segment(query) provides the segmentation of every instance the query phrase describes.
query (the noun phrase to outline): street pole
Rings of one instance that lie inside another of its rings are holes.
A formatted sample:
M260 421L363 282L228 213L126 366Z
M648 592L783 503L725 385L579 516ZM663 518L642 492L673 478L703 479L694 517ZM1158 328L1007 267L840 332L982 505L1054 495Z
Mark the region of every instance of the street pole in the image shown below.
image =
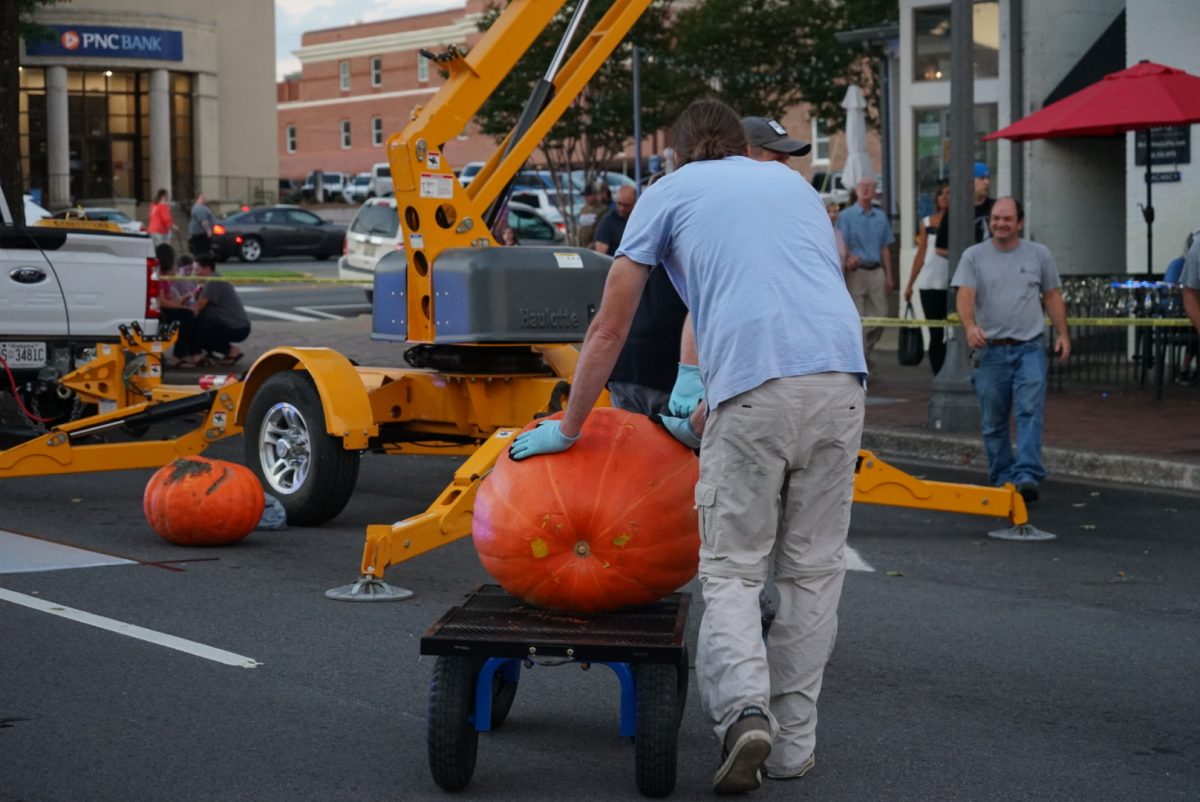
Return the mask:
M640 48L636 45L632 45L632 77L634 141L635 145L634 156L635 190L640 195L642 183L642 150L640 83Z
M952 277L964 250L974 244L974 200L973 168L974 158L973 37L973 0L953 0L951 8L951 98L950 121L951 130L950 197L950 273ZM933 381L929 410L929 426L936 431L962 433L980 431L981 417L970 378L969 351L962 327L946 327L947 349L944 364ZM948 309L955 312L956 292L952 287L949 292Z

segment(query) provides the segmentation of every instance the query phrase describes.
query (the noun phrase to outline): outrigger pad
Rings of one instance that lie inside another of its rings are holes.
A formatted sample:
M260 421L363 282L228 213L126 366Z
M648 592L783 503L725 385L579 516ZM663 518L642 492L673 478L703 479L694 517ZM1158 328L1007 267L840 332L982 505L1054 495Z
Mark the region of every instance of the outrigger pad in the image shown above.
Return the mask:
M1030 524L1019 525L988 532L988 536L993 538L1012 541L1020 541L1031 542L1055 540L1058 536L1035 527Z
M328 599L356 602L387 602L404 600L409 598L413 595L413 591L389 584L370 575L365 575L354 583L329 590L325 594Z

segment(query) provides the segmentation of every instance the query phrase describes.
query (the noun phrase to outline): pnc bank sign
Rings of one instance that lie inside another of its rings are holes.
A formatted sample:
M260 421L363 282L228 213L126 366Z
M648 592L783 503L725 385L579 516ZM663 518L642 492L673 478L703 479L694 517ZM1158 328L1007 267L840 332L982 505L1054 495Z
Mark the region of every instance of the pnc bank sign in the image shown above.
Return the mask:
M150 59L169 61L183 61L182 32L156 29L120 28L116 27L49 25L54 34L54 39L27 42L26 53L32 56L75 56Z

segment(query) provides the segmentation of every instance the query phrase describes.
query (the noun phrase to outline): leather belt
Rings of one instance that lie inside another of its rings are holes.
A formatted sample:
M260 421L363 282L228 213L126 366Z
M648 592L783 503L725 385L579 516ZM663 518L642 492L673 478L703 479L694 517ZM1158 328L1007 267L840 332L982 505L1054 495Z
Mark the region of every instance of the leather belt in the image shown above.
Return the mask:
M988 340L988 346L1010 346L1023 345L1041 338L1037 337L1030 340L1020 340L1012 338L1004 338Z
M859 269L868 270L872 270L877 269L881 267L881 263L862 263L859 265Z

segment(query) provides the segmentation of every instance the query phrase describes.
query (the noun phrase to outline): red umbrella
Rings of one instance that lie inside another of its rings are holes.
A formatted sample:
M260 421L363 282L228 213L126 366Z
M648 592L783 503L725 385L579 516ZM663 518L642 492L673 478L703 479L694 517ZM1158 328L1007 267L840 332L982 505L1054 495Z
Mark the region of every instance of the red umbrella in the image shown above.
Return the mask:
M1056 138L1113 136L1127 132L1165 126L1179 126L1200 122L1200 78L1178 69L1143 60L1132 67L1109 74L1102 80L1046 107L1005 128L986 136L985 140L1005 138L1015 141ZM1147 147L1146 167L1147 201L1142 213L1148 225L1148 255L1152 246L1152 226L1154 218L1151 189L1151 158ZM1152 262L1147 269L1152 273Z

